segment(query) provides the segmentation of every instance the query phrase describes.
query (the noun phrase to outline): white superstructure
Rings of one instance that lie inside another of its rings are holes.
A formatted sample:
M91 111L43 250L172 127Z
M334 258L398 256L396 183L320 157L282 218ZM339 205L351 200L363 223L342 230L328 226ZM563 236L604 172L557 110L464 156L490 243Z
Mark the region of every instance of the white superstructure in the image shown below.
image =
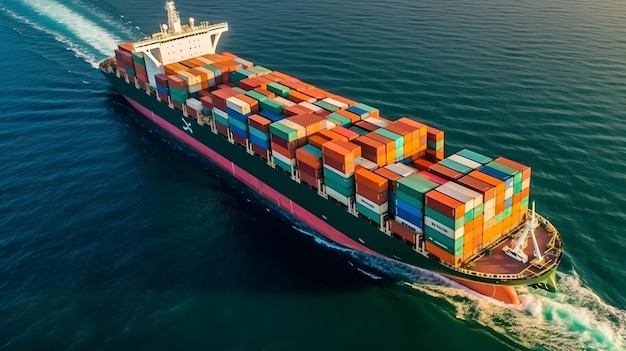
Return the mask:
M143 53L150 85L155 87L156 83L154 79L155 74L164 73L164 65L177 62L204 55L215 53L217 45L222 33L228 31L228 24L224 22L213 24L206 22L195 23L194 19L190 18L188 24L182 24L180 18L173 1L166 1L165 6L169 23L161 25L160 31L132 44L136 53Z

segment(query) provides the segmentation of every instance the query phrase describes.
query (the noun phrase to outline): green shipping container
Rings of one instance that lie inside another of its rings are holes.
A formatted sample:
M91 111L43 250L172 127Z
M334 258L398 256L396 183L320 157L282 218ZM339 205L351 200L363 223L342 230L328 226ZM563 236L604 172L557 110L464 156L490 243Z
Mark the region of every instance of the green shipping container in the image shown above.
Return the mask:
M396 198L408 203L416 208L422 210L422 212L424 208L424 204L422 200L406 193L401 190L396 190Z
M297 131L279 122L274 122L270 124L270 133L284 140L289 141L293 141L297 139Z
M380 218L381 216L370 209L366 207L360 203L357 203L357 209L359 213L379 224L381 223Z
M269 133L265 133L256 129L255 127L249 126L249 131L251 135L253 135L258 138L265 141L269 141L270 140Z
M337 111L339 108L336 106L331 104L324 101L319 100L314 103L314 105L318 106L328 111L333 112Z
M215 114L214 113L214 117L217 123L219 123L224 126L228 127L229 125L229 120L219 115Z
M438 186L437 184L431 181L425 179L415 174L411 174L396 181L396 192L399 191L403 192L406 194L419 199L424 199L424 194Z
M369 132L359 127L355 126L352 126L348 128L348 129L353 131L357 133L361 136L368 134Z
M345 127L350 125L351 121L350 118L341 115L336 113L331 113L327 118L337 125L340 125Z
M283 109L282 105L270 99L267 99L259 101L259 106L262 111L267 111L280 115L283 113Z
M503 212L503 218L507 218L511 216L512 212L512 207L508 207L510 208L506 208Z
M232 125L242 130L247 131L248 129L248 124L240 121L235 118L229 118L229 125Z
M324 167L323 169L324 179L332 182L338 185L339 186L346 188L354 189L355 185L355 181L354 176L352 176L345 178L339 175L334 172L329 170Z
M324 182L326 185L340 194L346 197L350 197L354 196L355 192L355 191L354 187L347 188L337 183L336 183L329 179L325 178Z
M461 228L465 223L465 217L462 217L456 220L452 218L448 217L433 209L426 206L424 212L425 216L427 216L454 230Z
M276 94L286 98L289 96L290 89L288 87L281 84L279 83L273 82L268 84L267 85L267 90L275 93Z
M245 93L245 94L250 97L257 100L258 101L263 101L268 99L267 96L252 90Z
M521 199L521 207L525 207L529 206L529 197L525 197Z
M427 145L428 149L438 150L443 148L444 146L444 141L435 142L430 140L427 140Z
M445 159L438 162L438 163L446 167L466 175L467 174L474 170L473 169L449 159Z
M468 223L473 220L474 216L474 212L473 209L465 213L464 218L465 223Z
M426 225L424 228L425 239L433 243L445 250L447 252L456 256L460 256L463 254L464 236L454 240L450 238L436 230Z
M501 223L504 218L504 216L503 212L500 213L495 216L495 222L497 223Z
M288 172L291 172L292 168L292 166L274 157L273 159L275 164L282 169Z
M482 214L483 214L483 212L484 204L482 203L480 204L473 209L474 213L473 217L476 218Z
M493 159L483 155L467 149L463 149L456 154L466 158L484 165L492 161L492 160Z
M518 183L514 183L513 190L514 188L514 194L517 194L521 192L522 188L522 183L520 182Z

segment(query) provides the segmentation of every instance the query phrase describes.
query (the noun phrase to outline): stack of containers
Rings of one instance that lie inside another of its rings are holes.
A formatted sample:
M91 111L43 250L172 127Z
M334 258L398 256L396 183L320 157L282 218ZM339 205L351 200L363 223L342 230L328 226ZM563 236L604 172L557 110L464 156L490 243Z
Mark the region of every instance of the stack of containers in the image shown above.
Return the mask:
M410 152L411 158L412 160L416 160L425 157L427 148L427 131L428 127L423 124L406 117L402 117L393 123L396 124L411 131L412 137L412 144Z
M351 122L350 118L349 118L338 113L331 113L331 114L327 116L327 119L339 126L349 127L352 122Z
M296 150L296 156L300 179L309 185L317 189L318 187L318 182L322 177L322 169L323 165L322 154L322 150L310 144L308 144L301 147Z
M514 223L512 218L515 191L517 190L517 194L521 194L522 181L522 172L505 165L497 161L493 161L482 167L481 166L481 171L501 180L505 180L505 187L504 204L501 216L501 218L498 217L498 213L496 213L496 222L501 222L503 234L504 234L515 228L519 222L519 217L515 216L518 222ZM518 195L515 199L517 200L516 205L516 212L519 213L519 207L521 207L521 195ZM529 169L527 173L531 173ZM495 207L499 207L497 203Z
M380 128L373 132L394 141L394 154L392 155L388 154L387 156L393 156L393 162L397 162L403 161L404 157L404 137L401 135L393 132L384 128ZM388 163L392 162L388 158Z
M393 139L389 137L383 135L374 131L366 134L367 137L385 145L385 161L386 159L385 165L395 163L397 152L396 153L397 143L397 139ZM371 160L375 163L377 161ZM375 129L378 130L378 128Z
M178 71L176 74L178 77L184 80L187 86L187 91L191 97L198 97L197 93L202 89L202 76L193 73L191 69L187 68L186 70Z
M363 157L375 163L380 167L386 166L387 162L387 157L386 148L385 144L379 141L369 138L368 134L360 136L354 139L354 143L362 147L362 153Z
M459 179L458 183L483 195L483 210L482 219L478 216L475 217L475 221L473 227L473 233L472 244L469 246L469 240L466 240L464 244L464 254L465 260L470 257L478 253L483 247L483 236L485 219L489 219L493 218L496 198L496 187L483 181L473 177L470 174ZM470 254L468 246L472 247Z
M143 53L138 53L132 52L132 62L135 74L139 84L146 91L148 84L148 77L145 65L145 61Z
M454 199L463 203L465 212L463 222L462 234L463 236L463 261L469 258L474 254L475 248L474 235L482 235L483 213L484 205L483 203L484 199L482 194L460 184L452 182L448 182L437 188L437 191ZM425 221L430 223L432 228L436 230L441 223L437 223L435 217ZM447 232L441 232L444 234Z
M527 213L529 205L529 196L531 176L531 167L519 163L499 156L495 161L499 163L521 172L522 174L522 182L518 189L514 183L513 208L513 220L514 224L519 223L524 220L524 215ZM517 212L519 214L519 218L514 217ZM519 203L519 209L516 208L516 203Z
M293 172L296 161L296 157L295 153L296 149L306 143L306 129L302 126L294 122L287 119L283 119L270 124L270 142L274 163L279 167L290 173Z
M421 234L424 223L424 196L431 190L437 187L437 184L422 177L407 169L405 172L412 172L396 182L396 211L394 220L405 227L409 228L413 233Z
M211 96L213 105L213 116L216 122L215 124L218 131L221 134L228 137L229 135L229 127L228 108L226 100L231 97L235 96L239 94L239 92L231 88L221 88L211 92Z
M364 168L361 168L355 171L356 197L356 205L358 212L375 222L381 225L383 216L388 210L388 180L377 174Z
M441 161L444 157L444 132L438 129L431 127L427 127L427 141L426 158L433 162Z
M197 120L199 116L202 112L203 106L200 100L199 100L195 98L190 98L185 101L187 114L191 117Z
M419 133L419 130L410 128L408 126L401 123L394 122L385 127L385 129L398 135L402 136L403 140L403 149L402 162L406 164L411 164L411 154L413 147L413 135Z
M248 119L250 139L252 146L252 150L257 154L266 159L268 158L268 152L270 149L270 141L269 130L271 121L257 114L252 114Z
M156 74L155 77L156 87L157 93L160 99L165 102L167 103L169 100L169 86L167 76L164 74Z
M436 190L432 190L426 194L425 203L425 224L424 228L425 240L425 250L444 261L456 267L460 266L463 261L464 247L464 235L465 204Z
M356 144L341 140L333 140L327 142L322 145L323 166L324 182L326 186L326 193L333 198L347 206L349 203L349 198L353 197L355 193L354 173L355 169L355 159L361 156L361 147Z
M488 184L495 188L495 194L493 200L486 201L483 208L483 231L482 246L486 247L502 236L503 231L502 230L501 216L504 206L504 200L506 183L502 180L487 174L479 170L477 170L470 173L469 176ZM499 222L495 219L498 214Z
M341 135L347 138L348 141L352 141L359 137L359 134L344 127L340 126L337 126L330 129L331 131ZM333 123L331 119L330 121L332 123Z
M379 168L375 170L375 173L383 177L388 180L388 201L389 213L394 214L396 213L395 202L396 198L395 191L395 182L403 177L385 168Z
M246 140L249 136L248 127L248 118L253 112L249 103L243 100L242 101L243 94L237 94L239 95L232 96L226 99L228 121L228 125L235 141L236 142L241 145L246 146Z
M168 75L167 77L170 95L171 99L171 103L179 110L182 111L182 107L183 105L189 97L187 86L186 82L177 75Z
M121 76L127 75L131 83L134 83L134 73L132 58L132 52L133 48L131 43L126 43L118 45L118 49L115 49L115 55L117 64L117 68Z

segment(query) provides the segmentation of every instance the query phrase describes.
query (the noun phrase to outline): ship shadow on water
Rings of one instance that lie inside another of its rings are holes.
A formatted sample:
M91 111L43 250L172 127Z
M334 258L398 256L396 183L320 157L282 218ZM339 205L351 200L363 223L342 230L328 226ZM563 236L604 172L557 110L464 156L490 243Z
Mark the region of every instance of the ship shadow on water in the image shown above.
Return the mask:
M172 209L163 209L164 213L157 215L156 223L151 223L141 236L150 242L146 261L154 262L153 257L166 250L173 257L167 261L181 261L179 267L170 266L167 271L160 270L158 275L146 272L148 276L142 279L147 289L175 289L179 282L182 290L193 279L195 288L204 291L316 294L329 294L370 288L374 285L396 286L397 282L392 279L383 278L365 271L366 266L358 264L351 255L323 244L326 240L290 219L284 218L286 214L216 166L185 145L157 129L132 109L120 95L111 90L109 103L114 115L126 128L127 140L147 158L153 159L148 167L166 171L159 172L158 181L166 180L169 186L178 187L177 195L157 196L157 202L170 201L174 197L178 197L172 207L185 202L185 193L195 189L207 195L199 207L211 207L216 213L195 213L196 226L189 224L189 229L180 226L179 221L184 222ZM178 238L194 236L195 247L178 246L180 251L154 243L154 236L163 237L163 245ZM174 190L154 188L156 192L170 192ZM214 268L218 265L223 272L217 273ZM209 244L201 243L205 235ZM193 266L193 270L184 268L186 264ZM153 267L145 267L145 271L154 271ZM202 245L206 245L206 252L201 252ZM190 256L198 258L196 262L191 261ZM162 216L172 216L169 221Z

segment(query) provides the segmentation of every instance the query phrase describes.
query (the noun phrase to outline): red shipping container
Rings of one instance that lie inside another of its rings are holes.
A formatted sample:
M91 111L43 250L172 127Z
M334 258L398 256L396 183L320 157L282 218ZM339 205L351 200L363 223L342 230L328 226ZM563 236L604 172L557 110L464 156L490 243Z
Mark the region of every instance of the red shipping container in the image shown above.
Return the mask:
M445 179L431 173L427 171L422 171L418 173L418 175L439 185L442 185L448 182L449 181Z
M307 174L301 173L300 175L300 179L305 183L311 186L316 189L317 189L318 180L315 178Z
M186 109L188 115L192 118L196 120L197 120L198 116L198 112L193 109L188 107Z
M315 169L321 169L323 165L322 158L318 156L313 154L307 150L303 148L298 148L296 151L296 158L299 162L307 165Z
M486 202L491 199L495 197L496 193L496 187L473 177L468 175L463 177L458 180L458 183L470 189L478 192L483 194L483 201Z
M342 126L338 126L331 129L330 130L341 135L345 137L350 141L351 141L361 136L357 133Z
M285 116L289 117L304 114L311 113L313 112L309 109L301 105L295 105L293 106L283 106Z
M268 150L263 148L260 146L253 143L252 144L252 150L258 155L267 160L267 152Z
M436 142L443 141L444 139L444 133L443 131L433 127L428 126L427 131L427 140L428 140Z
M266 86L263 82L259 80L254 77L250 78L246 78L239 81L239 86L243 89L248 91L257 88L265 88Z
M452 180L456 180L464 176L462 173L456 171L446 167L440 164L435 163L429 167L428 171L436 175L445 179Z
M203 107L207 107L208 109L212 109L213 107L213 101L211 96L203 96L199 98L201 102Z
M380 168L375 171L375 173L389 180L388 185L388 190L395 194L395 182L403 177L385 168Z
M425 200L425 205L430 208L450 218L455 219L459 219L465 215L465 204L439 192L435 190L433 190L426 193Z
M231 88L221 88L212 92L212 98L214 106L222 111L227 111L226 99L240 94L239 92Z
M276 152L279 153L287 158L292 159L296 158L295 157L295 150L291 150L281 146L277 144L272 141L270 144L272 151L272 152Z
M355 166L353 161L341 162L329 157L325 157L324 160L324 164L344 174L349 175L353 173L355 169Z
M162 102L167 103L169 103L169 96L161 93L158 93L158 95L162 101Z
M379 205L381 205L388 201L388 191L386 188L383 192L378 192L368 187L367 187L360 183L356 183L356 193L373 202Z
M318 135L321 135L330 140L341 140L348 141L348 139L340 134L337 133L330 130L324 129L319 132Z
M238 135L234 133L232 133L234 141L238 144L244 146L245 148L246 144L246 138Z
M223 136L228 136L228 127L225 126L219 123L215 123L216 127L216 128L220 134L225 135Z
M323 171L319 168L315 168L307 164L298 161L298 166L301 173L301 174L305 174L316 179L321 179L323 175Z
M390 230L393 232L397 234L404 239L414 245L416 244L416 234L407 228L392 219L389 220Z
M375 125L365 121L359 121L355 123L355 125L369 132L373 132L378 129L379 129L379 127Z
M260 131L267 133L269 133L269 127L272 122L268 119L259 115L255 114L254 114L248 117L248 119L249 125L254 128Z

